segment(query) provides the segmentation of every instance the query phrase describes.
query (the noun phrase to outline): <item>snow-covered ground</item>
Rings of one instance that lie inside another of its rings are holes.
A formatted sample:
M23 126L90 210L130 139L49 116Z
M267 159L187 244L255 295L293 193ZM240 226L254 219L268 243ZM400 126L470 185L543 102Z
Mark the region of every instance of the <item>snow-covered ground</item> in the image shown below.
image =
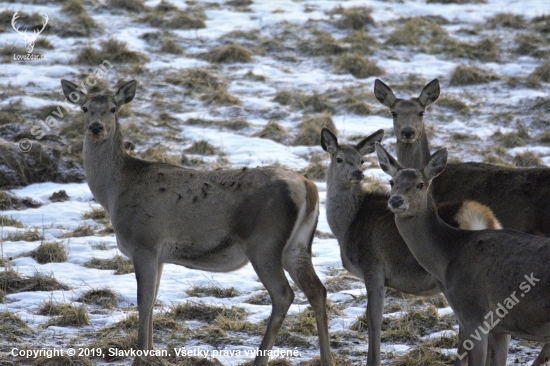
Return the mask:
M369 6L375 24L366 26L366 32L379 41L369 59L385 69L385 74L377 76L394 88L399 98L418 96L423 85L437 77L441 80L442 94L462 101L470 108L467 113L457 113L436 105L427 112L425 119L433 129L432 146L448 146L453 157L481 162L497 142L494 134L498 129L503 133L517 131L516 122L522 123L530 134L523 145L507 149L501 159L510 162L513 156L526 150L536 152L544 163L550 163L550 149L540 138L550 122L550 109L531 110L535 102L549 99L550 85L547 81L534 86L524 81L545 59L512 53L515 36L527 29L502 26L486 27L488 19L500 13L522 15L528 24L533 18L550 14L550 2L546 0L489 0L484 4L429 4L421 0L320 1L308 0L257 0L242 9L217 0L189 2L171 1L182 10L189 6L204 8L207 28L194 30L171 30L172 36L185 53L177 55L158 52L158 45L151 45L139 36L160 29L138 21L139 14L110 8L102 1L84 1L87 11L101 29L89 37L60 37L45 30L43 34L53 45L53 49L36 49L48 58L43 61L18 62L4 58L0 71L2 88L20 90L0 100L0 107L20 99L26 109L65 103L59 81L63 78L80 84L95 67L72 61L83 46L99 47L99 42L111 38L126 42L129 50L142 52L150 59L142 64L147 70L141 73L127 65L114 62L105 79L111 88L120 80L137 79L140 86L131 106L130 116L120 119L123 125L135 118L147 137L134 142L139 153L160 142L175 157L195 141L205 140L218 149L224 159L223 168L277 164L299 171L309 166L309 156L324 153L320 146L292 146L252 136L273 119L294 135L302 117L311 111L272 101L278 91L287 90L309 94L327 94L348 89L366 96L364 101L373 112L366 115L353 114L337 107L331 114L341 139L365 136L380 128L386 129L385 145L392 148L394 139L390 115L376 102L372 90L376 76L361 79L335 72L328 56L307 56L295 51L296 44L305 36L315 43L312 28L330 33L339 43L351 30L337 28L334 24L338 16L327 13L338 7ZM85 183L58 184L40 183L10 191L22 197L30 197L43 204L40 208L0 212L21 221L28 228L38 228L47 241L58 240L66 245L68 256L66 262L41 264L25 254L39 246L41 241L3 241L3 256L19 274L50 273L71 290L47 292L23 292L8 294L2 307L24 319L36 334L27 341L37 347L66 347L79 343L77 338L118 322L136 309L136 285L134 274L114 275L112 271L87 268L82 265L93 258L111 258L118 253L115 235L62 238L64 234L82 225L91 225L98 233L104 225L81 215L98 206ZM251 296L265 293L251 265L230 273L209 273L166 264L160 286L158 310L190 301L245 308L249 322L258 322L268 318L271 305L253 305L246 302ZM498 40L499 56L495 61L425 52L414 47L389 45L384 43L393 30L403 24L405 17L434 17L453 38L474 43L485 37ZM91 288L109 288L119 293L119 305L110 311L90 311L91 325L82 327L45 326L49 317L37 315L38 307L47 300L71 303ZM165 75L189 68L211 68L228 80L228 91L240 99L241 105L220 106L203 102L166 81ZM252 62L214 65L196 56L224 43L222 36L237 30L257 35L255 42L261 45L260 38L285 37L280 55L271 51L254 53ZM365 310L364 287L358 282L353 289L329 293L329 301L342 309L340 315L330 315L330 333L349 332L349 327ZM342 267L337 240L321 235L315 238L313 245L315 270L323 282L341 272ZM501 79L490 83L462 86L449 86L450 75L459 63L493 71ZM51 26L69 19L61 1L46 5L0 2L0 10L47 13ZM232 298L192 297L185 292L194 286L235 287L240 294ZM245 119L249 124L245 129L233 130L215 125L192 125L183 123L190 118L221 121L233 118ZM508 361L528 365L536 356L531 347L515 340ZM24 53L24 40L5 23L6 31L0 33L0 46L16 45L16 52ZM383 342L386 363L414 346L414 342ZM322 206L318 231L330 234L325 213L326 183L317 180ZM346 353L356 364L365 364L367 344L363 339ZM171 113L172 139L165 139L166 127L154 120L161 111ZM240 345L224 344L227 349L252 349L260 344L260 337L253 337ZM290 358L295 364L318 355L317 347L299 349L301 357ZM213 351L215 347L191 338L183 347ZM225 365L235 365L251 358L219 355L218 359ZM302 294L290 308L289 315L303 312L307 305ZM71 200L53 203L47 198L64 189ZM370 168L365 174L387 180L379 168ZM11 341L2 340L0 346L10 360ZM4 227L3 236L26 230ZM539 31L548 51L549 34ZM220 157L200 157L214 164ZM440 317L450 312L450 308L439 308ZM155 7L160 1L145 1L147 7ZM244 77L249 71L263 80ZM26 120L24 124L30 128L38 121ZM66 116L59 122L63 125L71 123ZM456 134L465 134L465 139L451 138ZM202 325L190 322L185 327L198 327ZM409 80L416 87L405 89ZM59 134L59 128L54 128L49 134Z

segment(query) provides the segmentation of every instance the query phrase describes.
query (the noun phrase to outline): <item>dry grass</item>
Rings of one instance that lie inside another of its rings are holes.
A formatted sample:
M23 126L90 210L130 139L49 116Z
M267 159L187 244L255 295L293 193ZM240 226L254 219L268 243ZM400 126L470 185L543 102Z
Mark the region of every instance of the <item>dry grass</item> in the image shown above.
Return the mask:
M200 140L198 141L194 141L192 145L188 148L184 150L186 152L191 154L208 155L214 155L217 153L217 149L215 147L205 140Z
M359 54L352 53L354 54L345 53L335 59L334 64L336 74L337 73L350 73L355 77L360 79L369 77L382 75L385 73L384 69L380 67L374 62L373 62Z
M310 159L310 164L299 172L307 178L313 180L319 180L324 181L326 178L326 172L328 167L323 156L321 155L312 155Z
M272 140L276 142L285 144L289 141L290 137L288 131L274 120L270 120L262 130L253 134L252 136L255 137L263 138Z
M64 238L79 237L92 236L96 235L92 227L88 225L79 225L76 229L70 232L64 234L60 237Z
M53 277L53 273L47 274L36 272L31 276L21 276L12 269L8 270L0 271L0 289L4 291L8 294L12 293L36 291L45 291L68 290L69 287L59 282Z
M300 124L297 126L299 130L292 142L294 146L298 145L315 146L320 145L320 135L322 128L326 127L336 134L337 130L330 114L326 113L321 113L323 114L305 116Z
M108 0L107 2L110 7L114 8L127 10L133 12L141 12L146 9L145 8L144 4L144 0Z
M298 44L298 50L303 54L307 56L329 56L339 54L344 52L344 48L334 38L330 33L324 31L316 30L313 33L314 38L309 38L302 41Z
M221 47L213 48L207 53L202 56L208 61L215 63L247 63L252 62L252 52L245 47L235 44L229 44Z
M20 221L16 219L15 220L12 216L8 216L0 214L0 226L6 226L18 228L25 228L24 224Z
M517 167L546 167L546 166L541 159L535 152L527 150L526 152L520 153L515 154L512 160L513 165Z
M209 323L213 322L218 316L223 316L230 319L237 320L245 320L246 312L243 308L218 306L201 303L186 302L186 303L172 307L170 311L167 315L179 320L197 320Z
M446 355L431 348L420 346L421 347L416 347L406 353L405 355L397 357L391 364L391 366L416 366L420 365L427 366L436 366L453 365L454 363L451 357Z
M134 273L134 268L131 260L127 258L120 255L115 255L114 257L109 259L105 259L93 258L83 265L88 268L92 268L104 270L115 270L114 275L119 275L131 273Z
M151 146L141 153L139 154L141 158L147 160L151 161L167 163L177 165L179 165L178 156L172 154L172 150L167 146L160 144L156 144Z
M490 28L502 27L516 29L522 29L527 27L527 22L524 16L510 13L498 13L486 19L486 21Z
M38 248L29 253L32 258L36 260L39 264L52 263L52 262L56 263L65 262L67 259L66 246L62 242L54 241L49 242L42 242Z
M52 202L62 202L70 200L70 198L67 194L65 190L59 190L61 191L54 192L48 199Z
M142 17L140 21L145 22L154 27L160 27L164 29L177 29L182 30L201 29L206 27L205 21L206 17L203 10L199 8L188 9L188 11L183 11L179 9L174 5L164 0L162 0L152 11Z
M17 337L27 335L30 333L30 329L25 321L24 321L17 315L11 312L7 311L2 311L0 314L0 333L9 340L13 341L17 340Z
M497 41L493 39L486 38L474 43L469 43L460 41L453 39L449 39L443 43L442 47L435 47L432 52L435 53L443 52L455 57L485 61L499 61L500 54Z
M216 285L204 286L199 286L195 285L197 286L193 286L185 291L189 296L200 297L208 297L225 298L229 298L239 296L239 293L236 288L232 287L228 288L222 288Z
M33 229L29 229L24 231L17 231L14 233L10 233L6 238L7 241L35 241L44 240L44 238L42 234L38 231L38 227Z
M102 221L110 219L109 218L109 216L106 210L102 207L92 207L90 210L83 213L82 216L83 219L90 219L102 222Z
M83 3L82 4L82 0L65 0L61 9L62 12L73 15L85 14L87 13Z
M93 304L98 305L104 308L109 309L116 307L117 303L117 295L114 291L107 288L103 288L101 289L91 289L87 291L80 296L77 301L89 304Z
M451 75L449 84L452 86L456 86L471 85L491 82L492 81L499 80L499 77L492 73L483 69L473 66L458 65L453 71Z
M95 65L96 66L102 64L104 60L107 60L113 64L124 64L128 63L139 64L149 60L148 57L141 53L128 49L126 42L121 41L111 38L100 43L101 47L99 50L89 46L81 49L74 61L79 64Z
M403 23L404 19L399 19L397 24L403 24L398 26L394 29L385 43L391 46L426 46L432 44L441 42L448 38L448 34L441 26L439 21L426 17L412 17L414 18L409 18Z
M371 15L372 9L368 7L350 7L346 8L339 6L330 11L328 15L340 15L335 24L338 28L347 29L357 30L364 29L368 25L373 25L375 24L374 20Z
M92 366L95 364L87 358L75 356L71 357L67 355L62 356L44 357L39 357L34 361L33 365L38 366Z
M39 315L50 316L56 316L60 315L60 314L71 306L70 304L62 303L54 303L52 299L40 303L42 304L39 306L38 313Z
M550 81L550 61L547 61L538 66L528 77L531 81L532 80L539 82L544 82L549 83Z
M48 325L61 326L70 326L79 327L92 324L88 314L87 309L85 305L70 305L60 310L60 314L52 318L48 321Z
M183 49L173 40L172 39L168 39L164 41L163 42L160 48L160 52L173 54L178 55L179 55L184 53Z

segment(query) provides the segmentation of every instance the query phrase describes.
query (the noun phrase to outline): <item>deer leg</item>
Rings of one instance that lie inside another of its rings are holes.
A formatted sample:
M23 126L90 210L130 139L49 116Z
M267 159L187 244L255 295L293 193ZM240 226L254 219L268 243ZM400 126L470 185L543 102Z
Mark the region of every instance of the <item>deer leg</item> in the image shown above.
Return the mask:
M153 326L152 325L152 313L156 292L158 282L157 277L159 277L159 265L155 255L148 252L136 252L132 258L135 270L135 274L137 282L138 315L139 319L138 342L138 349L144 350L153 348L152 339Z
M465 328L465 334L474 334L479 335L479 339L475 339L474 345L472 349L468 351L468 366L476 366L485 365L487 357L488 335L484 334L474 327L470 328ZM469 332L468 329L472 329Z
M458 344L457 355L459 355L455 361L453 365L456 366L466 366L468 360L467 356L467 352L463 345L465 340L463 327L459 325L458 338Z
M511 337L510 335L503 333L496 333L490 332L488 340L488 348L486 366L505 366L507 359L509 345Z
M315 273L311 260L311 256L307 253L301 253L301 255L291 257L286 255L284 258L284 266L295 283L306 296L314 311L317 326L321 357L321 366L332 366L332 359L330 350L330 346L328 330L328 321L326 309L326 289Z
M159 263L157 273L157 277L155 291L153 301L153 305L151 308L149 318L149 329L151 330L148 335L148 344L153 348L153 316L153 310L158 294L159 287L164 263Z
M532 366L538 366L545 365L549 360L550 362L550 344L545 344L537 358L535 359L531 365Z
M259 348L260 351L267 351L272 349L277 335L288 310L294 299L294 294L284 273L282 261L282 252L262 250L249 258L254 269L260 280L267 290L270 296L272 304L272 312L263 338ZM254 361L254 366L268 365L268 354L258 354ZM261 248L260 245L255 248Z
M377 271L373 273L365 274L365 283L367 291L367 297L368 301L366 310L369 342L367 364L369 366L379 366L381 363L381 329L383 318L383 312L386 289L384 285L384 279L381 271Z

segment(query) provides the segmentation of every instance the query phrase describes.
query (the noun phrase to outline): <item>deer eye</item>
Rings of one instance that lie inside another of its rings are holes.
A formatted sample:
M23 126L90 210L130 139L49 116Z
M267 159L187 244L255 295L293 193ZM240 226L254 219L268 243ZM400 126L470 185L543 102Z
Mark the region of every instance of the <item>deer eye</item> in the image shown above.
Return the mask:
M391 112L392 117L395 118L397 117L397 113L393 112Z
M424 184L423 182L422 182L418 184L417 187L419 189L423 189L425 185Z
M361 160L360 164L364 164L364 160Z
M114 107L110 109L111 114L112 113L115 113L116 111L116 107Z
M81 108L84 113L88 112L88 108L84 107Z
M419 117L423 117L424 116L424 112L423 111L419 113Z
M343 160L340 158L338 158L336 159L337 163L342 163Z
M394 181L392 180L390 180L389 183L392 188L394 185Z

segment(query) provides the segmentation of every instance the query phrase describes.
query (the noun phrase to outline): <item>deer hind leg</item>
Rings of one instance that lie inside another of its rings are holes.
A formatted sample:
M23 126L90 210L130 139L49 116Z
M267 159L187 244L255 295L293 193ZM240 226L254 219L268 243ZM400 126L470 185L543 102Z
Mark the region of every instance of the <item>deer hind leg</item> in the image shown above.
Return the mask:
M532 366L539 366L547 364L548 361L550 361L550 344L545 344L537 358L535 359L531 365Z
M465 328L465 334L479 334L479 340L477 339L473 342L474 344L473 348L468 351L468 366L478 366L486 364L487 354L488 340L489 336L480 331L476 332L476 327L472 327L470 328Z
M259 348L260 351L267 351L272 349L283 321L294 298L294 293L290 286L283 270L281 245L278 247L272 243L266 242L263 236L255 247L257 249L252 253L247 256L260 280L267 290L270 296L272 304L272 312L263 338ZM254 366L268 365L268 355L258 354L255 359Z
M372 366L379 366L381 363L381 330L383 318L383 312L386 289L384 285L384 279L381 270L365 274L364 278L367 291L368 302L366 311L368 331L368 342L369 346L368 350L367 365Z
M510 341L511 337L509 334L501 333L496 333L490 332L488 340L488 348L487 355L486 366L505 366L506 364L509 346Z
M332 360L328 330L328 320L326 308L326 300L327 292L325 287L317 276L312 263L311 254L311 247L315 230L317 223L317 215L312 213L296 229L293 233L284 251L283 258L284 267L300 290L304 293L312 307L314 312L318 333L321 357L321 365L328 366L332 365Z
M141 252L137 251L132 258L135 270L135 274L137 282L138 315L139 319L138 342L138 349L144 350L153 348L152 338L153 326L152 312L160 279L160 274L163 266L159 264L155 255L148 252Z

